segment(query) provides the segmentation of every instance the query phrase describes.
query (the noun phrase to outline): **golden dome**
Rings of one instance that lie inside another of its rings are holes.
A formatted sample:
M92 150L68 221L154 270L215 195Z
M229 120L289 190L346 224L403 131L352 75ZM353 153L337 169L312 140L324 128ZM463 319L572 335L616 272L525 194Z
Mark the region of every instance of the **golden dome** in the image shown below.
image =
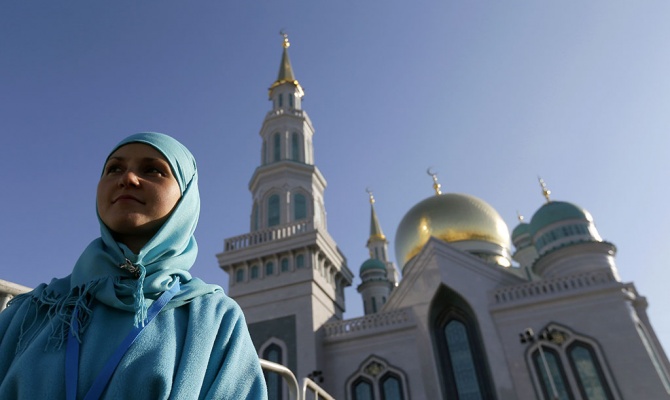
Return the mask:
M476 241L488 242L501 247L504 252L508 252L510 247L510 237L508 227L495 209L483 200L470 195L449 193L432 196L416 204L403 218L397 230L395 240L396 260L403 266L422 249L431 236L449 242ZM477 249L469 246L468 252L478 253Z

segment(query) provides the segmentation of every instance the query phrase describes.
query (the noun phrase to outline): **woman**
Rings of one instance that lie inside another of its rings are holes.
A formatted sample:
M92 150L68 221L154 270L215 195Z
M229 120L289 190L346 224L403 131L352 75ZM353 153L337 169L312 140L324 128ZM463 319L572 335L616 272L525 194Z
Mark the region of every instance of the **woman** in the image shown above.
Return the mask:
M175 139L159 133L141 133L126 138L115 147L106 161L97 189L97 210L101 233L83 252L70 275L39 286L29 293L16 297L0 315L0 399L102 398L113 399L263 399L267 397L263 375L240 308L217 285L209 285L188 274L198 252L194 235L199 213L196 161L189 151Z

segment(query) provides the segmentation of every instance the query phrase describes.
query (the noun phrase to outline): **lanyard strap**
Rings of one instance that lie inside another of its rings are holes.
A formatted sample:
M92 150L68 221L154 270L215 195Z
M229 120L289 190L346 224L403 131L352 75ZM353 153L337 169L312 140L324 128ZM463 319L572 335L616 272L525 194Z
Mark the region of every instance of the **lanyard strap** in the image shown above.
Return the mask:
M147 318L143 326L133 327L128 334L107 361L103 368L96 378L92 386L86 395L85 400L91 400L98 399L106 387L112 375L119 363L121 359L128 349L134 342L142 331L158 314L180 289L179 279L177 279L174 285L169 290L164 292L149 308L147 312ZM66 354L66 396L67 400L75 400L77 396L77 391L79 363L79 352L80 344L74 334L78 329L78 323L77 319L78 309L74 308L70 334L68 336Z

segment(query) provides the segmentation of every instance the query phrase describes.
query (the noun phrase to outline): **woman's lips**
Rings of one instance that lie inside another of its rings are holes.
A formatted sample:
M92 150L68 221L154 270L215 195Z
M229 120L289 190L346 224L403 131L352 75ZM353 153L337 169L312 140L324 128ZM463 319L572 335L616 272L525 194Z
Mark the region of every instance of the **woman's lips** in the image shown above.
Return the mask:
M129 195L120 195L113 200L112 203L123 202L132 201L137 202L143 204L140 200L133 196Z

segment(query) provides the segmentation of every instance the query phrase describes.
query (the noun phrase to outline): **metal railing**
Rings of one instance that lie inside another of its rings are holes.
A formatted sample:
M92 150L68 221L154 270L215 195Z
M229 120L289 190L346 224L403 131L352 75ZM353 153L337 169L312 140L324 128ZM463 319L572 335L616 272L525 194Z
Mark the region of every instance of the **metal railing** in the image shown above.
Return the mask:
M308 378L303 378L301 387L299 386L296 378L292 371L283 365L266 360L260 358L260 363L263 370L267 372L273 372L279 374L286 383L288 388L289 396L289 400L308 400L308 392L310 395L309 400L317 400L321 399L330 400L336 400L316 383Z

